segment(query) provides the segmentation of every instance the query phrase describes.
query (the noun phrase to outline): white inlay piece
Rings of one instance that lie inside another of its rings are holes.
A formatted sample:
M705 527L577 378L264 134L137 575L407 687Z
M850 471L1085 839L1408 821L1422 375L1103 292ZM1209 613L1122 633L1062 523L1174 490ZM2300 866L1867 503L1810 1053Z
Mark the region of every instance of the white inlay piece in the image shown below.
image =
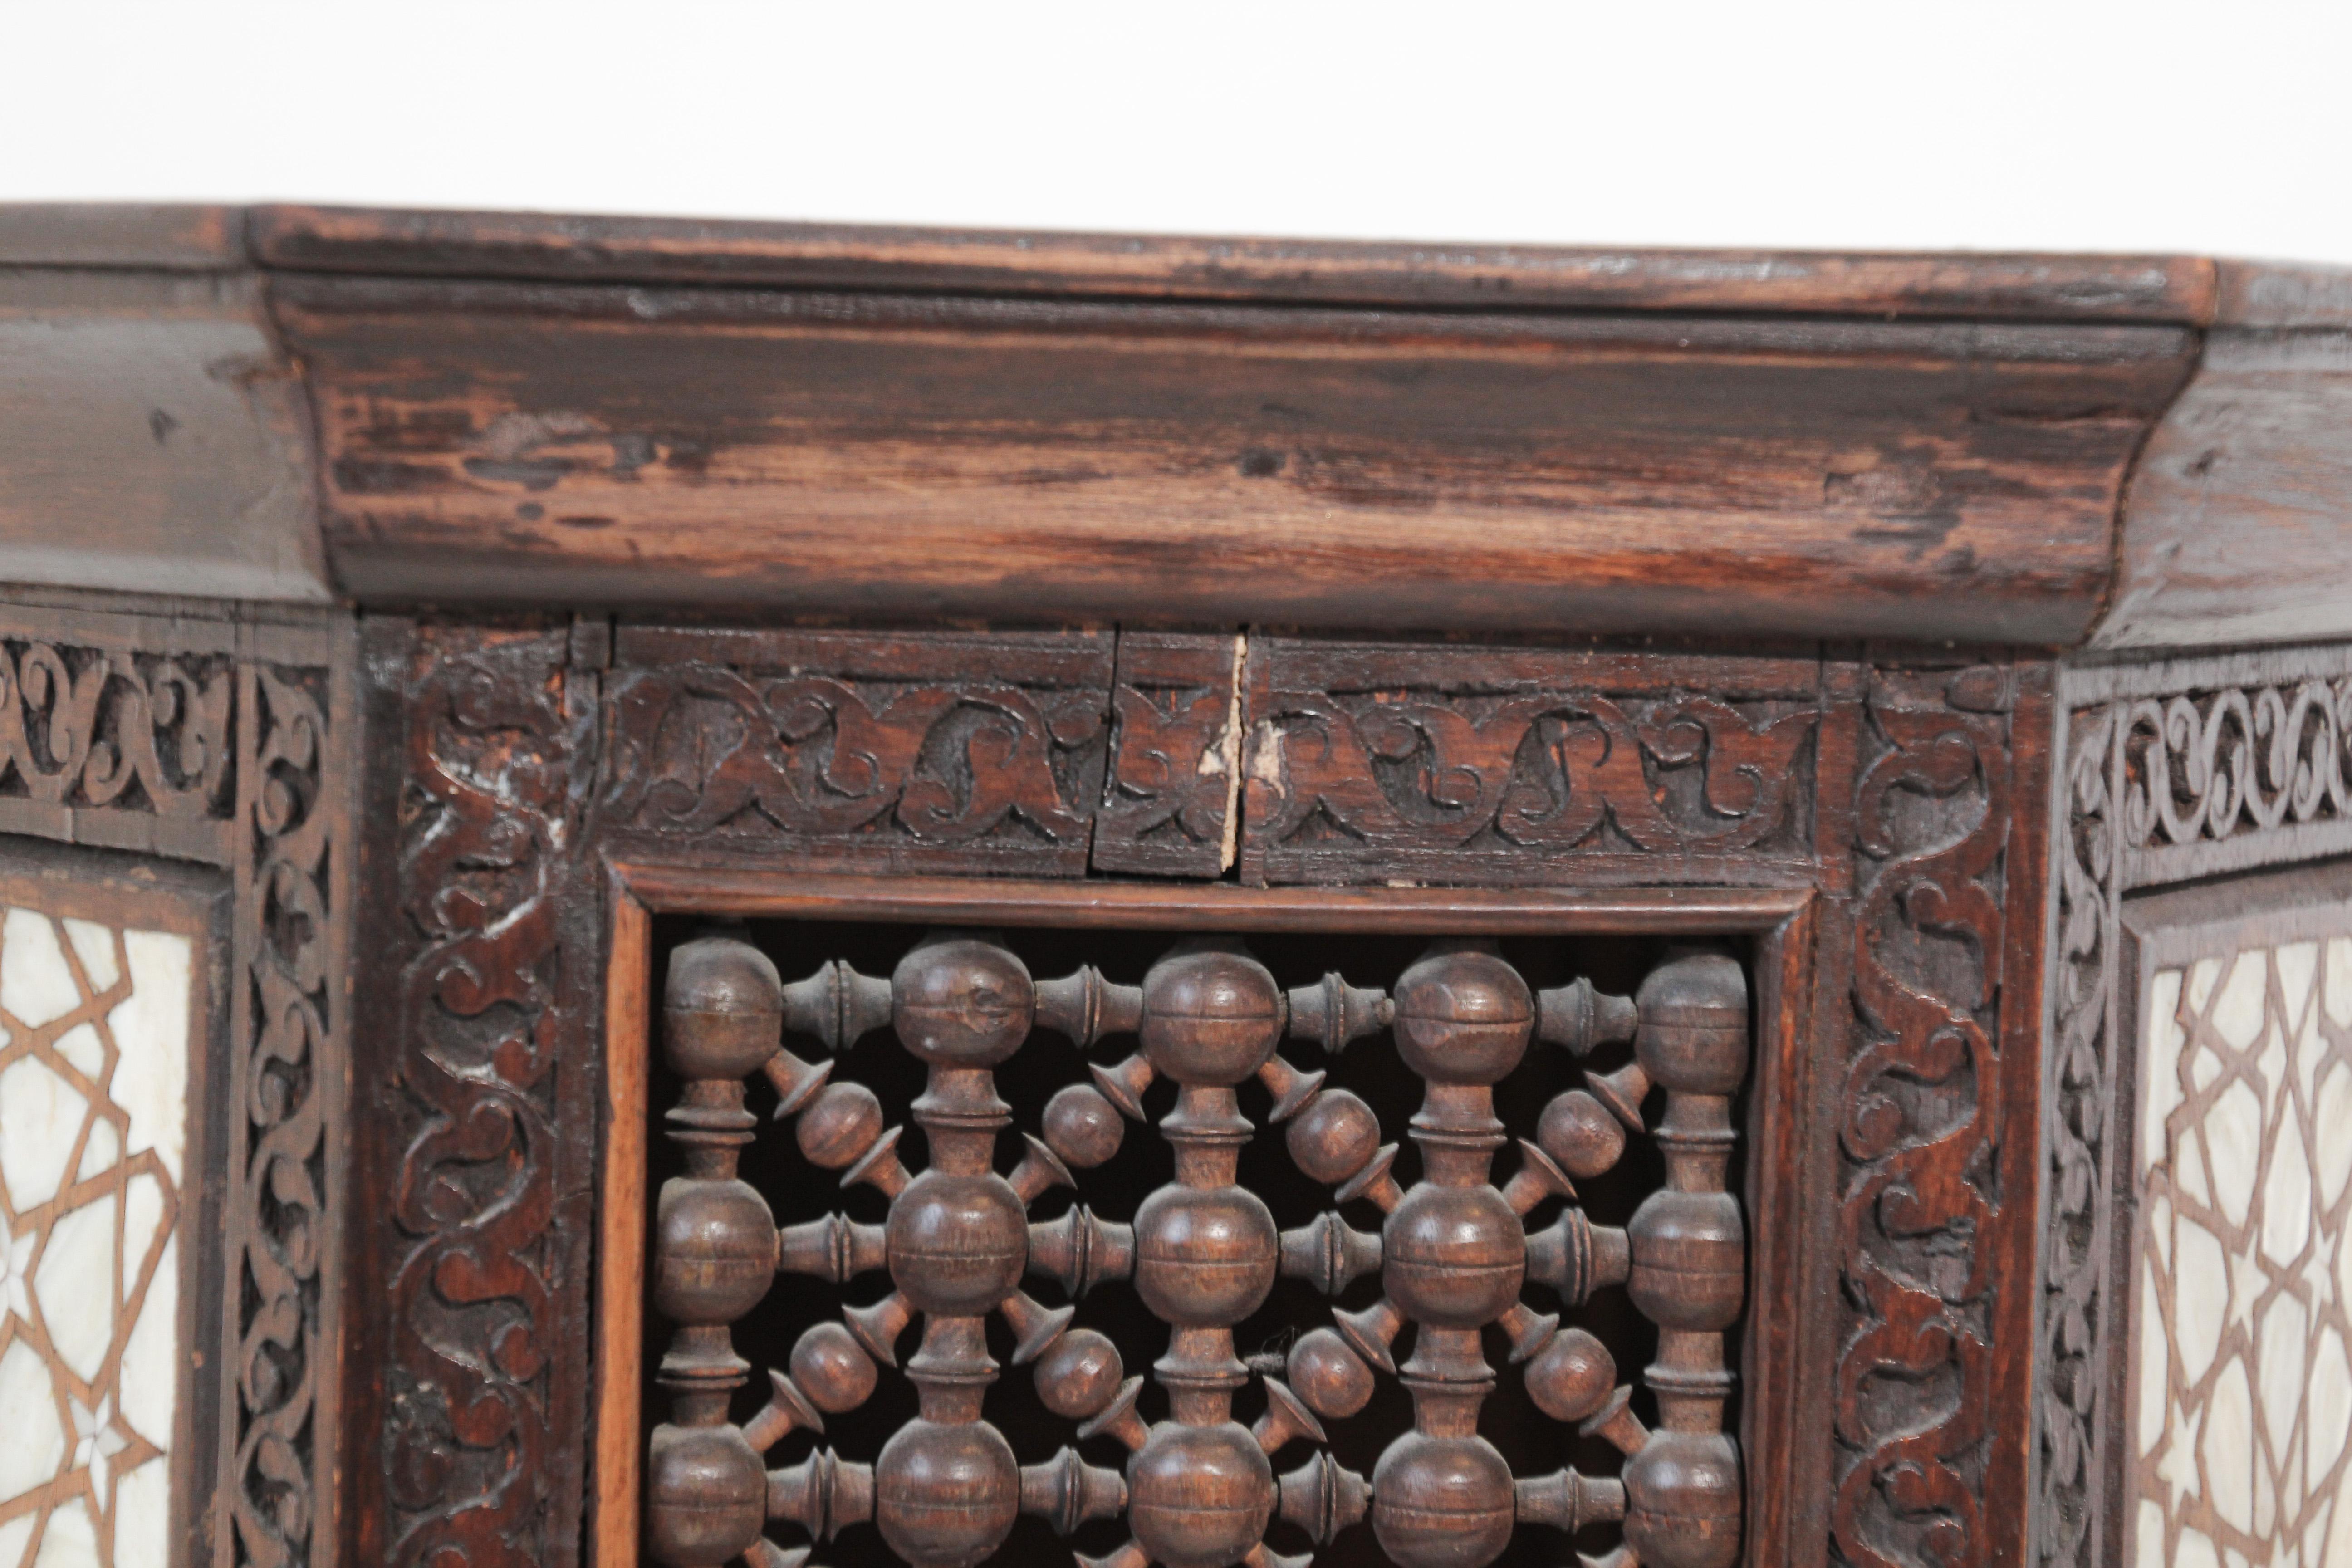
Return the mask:
M196 1022L194 942L180 932L110 926L11 906L0 910L0 1568L162 1568L172 1557L171 1452L181 1375L177 1224L188 1129L189 1055Z
M2126 1375L2137 1494L2125 1560L2143 1568L2352 1568L2352 936L2206 955L2149 974L2142 993L2136 1300L2137 1363Z

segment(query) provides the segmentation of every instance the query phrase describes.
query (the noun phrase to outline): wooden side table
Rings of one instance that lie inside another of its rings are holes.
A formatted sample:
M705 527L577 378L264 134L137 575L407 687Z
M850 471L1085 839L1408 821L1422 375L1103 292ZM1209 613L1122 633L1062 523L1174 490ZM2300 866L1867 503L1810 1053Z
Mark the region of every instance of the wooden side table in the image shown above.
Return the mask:
M1101 1568L1537 1563L1570 1549L1605 1564L2352 1562L2352 282L2339 273L2183 258L1628 252L1127 238L333 209L0 208L0 1562L132 1563L970 1564L1068 1550Z

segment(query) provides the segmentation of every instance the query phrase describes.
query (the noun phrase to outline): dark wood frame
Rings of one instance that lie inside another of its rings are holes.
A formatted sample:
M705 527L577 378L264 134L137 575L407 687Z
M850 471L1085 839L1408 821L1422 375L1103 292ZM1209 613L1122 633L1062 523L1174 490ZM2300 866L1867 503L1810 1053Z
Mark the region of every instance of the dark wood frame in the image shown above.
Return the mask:
M407 1209L364 1215L353 1288L393 1300L353 1353L387 1375L353 1387L347 1428L383 1459L356 1472L361 1556L405 1560L458 1548L498 1561L569 1560L596 1489L612 1510L622 1470L588 1472L593 1348L625 1356L630 1336L595 1307L599 1154L616 1105L596 1076L616 1019L637 1020L647 1006L641 967L609 963L657 907L718 913L792 909L779 863L822 903L829 877L866 878L867 913L922 920L1029 886L1056 918L1116 922L1163 899L1187 921L1284 909L1318 921L1397 921L1426 928L1447 911L1498 907L1451 880L1514 888L1494 898L1535 927L1591 927L1639 908L1717 931L1797 919L1778 953L1774 1037L1800 1040L1773 1095L1796 1132L1772 1135L1756 1189L1806 1195L1758 1224L1757 1300L1786 1318L1751 1390L1755 1409L1795 1413L1754 1474L1749 1561L1901 1562L1955 1531L1996 1560L2023 1550L2028 1433L1999 1416L2028 1397L2033 1205L2000 1196L2033 1191L2041 1077L2033 1063L2045 896L2051 666L1874 649L1817 662L1807 847L1749 890L1677 885L1675 853L1658 849L1655 885L1633 894L1592 891L1577 847L1449 878L1443 858L1397 889L1377 857L1337 883L1250 885L1246 798L1242 883L1131 883L1087 873L1083 846L1106 844L1109 816L1029 837L1025 852L819 823L790 805L755 830L712 826L713 789L785 788L779 760L741 749L740 692L687 720L663 809L650 813L641 692L757 670L763 647L801 649L807 634L787 628L678 635L589 618L486 625L371 618L363 655L373 747L392 764L369 780L371 931L360 1005L399 1024L356 1086L363 1184ZM831 633L826 647L880 638L903 691L1003 691L988 639L948 638L972 663L925 666L906 633ZM1441 676L1466 649L1440 643L1390 650L1422 661L1423 702L1453 703ZM674 646L731 647L711 676L636 655ZM869 702L858 722L900 722L896 697ZM825 667L793 656L772 679L818 679ZM917 756L908 737L875 737L891 756ZM1523 663L1559 668L1559 650L1528 649ZM1119 668L1108 643L1087 669ZM1616 856L1610 879L1639 880Z
M1658 934L1753 937L1759 1027L1747 1142L1754 1226L1751 1301L1741 1366L1748 1381L1740 1439L1746 1455L1784 1455L1803 1415L1779 1394L1791 1381L1795 1292L1771 1288L1792 1271L1781 1215L1798 1205L1787 1175L1802 1167L1801 1104L1790 1090L1805 1075L1798 1010L1815 908L1811 889L1727 890L1636 889L1606 893L1419 889L1370 890L821 876L739 867L719 877L688 864L618 858L608 863L604 1113L608 1130L600 1189L594 1470L588 1559L602 1568L637 1568L638 1544L643 1260L645 1256L646 1084L652 1042L653 916L684 914L1186 931L1299 931L1450 934ZM1760 1517L1771 1510L1778 1481L1766 1464L1748 1465L1747 1506Z

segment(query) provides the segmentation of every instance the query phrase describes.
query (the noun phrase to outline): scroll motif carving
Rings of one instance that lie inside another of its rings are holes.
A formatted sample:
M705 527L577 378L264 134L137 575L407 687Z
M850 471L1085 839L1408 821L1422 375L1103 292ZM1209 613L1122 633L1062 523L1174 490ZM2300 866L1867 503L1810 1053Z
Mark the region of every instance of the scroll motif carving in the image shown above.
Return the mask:
M401 917L416 942L399 967L394 1068L363 1109L399 1151L389 1202L389 1350L379 1443L392 1505L383 1529L384 1562L536 1564L567 1556L583 1377L574 1342L585 1307L580 1267L588 1218L570 1195L583 1189L593 1130L586 1068L593 963L593 900L573 871L588 802L595 710L593 677L567 668L562 634L426 631L416 634L397 693L405 725L396 876Z
M341 913L331 857L349 851L335 842L339 816L330 791L325 672L255 665L241 677L247 725L236 889L244 1026L229 1166L238 1191L232 1230L236 1270L226 1295L236 1317L235 1493L228 1503L240 1562L272 1568L309 1562L319 1500L312 1487L320 1380L328 1373L319 1340L322 1252L330 1225L326 1163L328 1075L336 1069L330 933Z
M2105 1511L2094 1500L2100 1495L2098 1418L2105 1383L2103 1345L2115 1303L2107 1277L2117 1107L2113 1103L2118 919L2114 784L2118 713L2102 707L2069 715L2055 877L2058 903L2057 942L2051 973L2054 1028L2046 1043L2043 1134L2047 1219L2042 1227L2035 1382L2037 1558L2046 1563L2104 1561Z
M1860 1027L1840 1097L1844 1171L1839 1221L1842 1285L1849 1323L1841 1346L1835 1393L1837 1465L1831 1533L1839 1558L1860 1568L1982 1563L1988 1549L1984 1474L1992 1426L1996 1296L1993 1237L2004 1205L2031 1200L2000 1192L1995 1159L2005 1140L2003 1074L2015 1067L1998 1035L2007 848L2011 832L2010 719L2015 690L2002 671L1984 667L1945 677L1876 671L1867 698L1865 758L1854 804L1857 865L1853 994Z
M1113 752L1109 783L1096 827L1093 864L1097 870L1214 877L1232 865L1241 745L1239 637L1122 633L1113 697Z
M226 651L173 653L40 638L0 637L0 828L70 838L57 813L76 812L162 819L173 827L126 836L120 826L104 837L112 841L215 858L217 841L206 826L232 816L232 715L236 662Z
M1646 879L1754 876L1759 864L1809 856L1808 781L1818 713L1811 667L1723 660L1728 668L1652 666L1595 655L1318 648L1304 654L1279 647L1260 659L1252 682L1248 861L1266 879L1415 873L1526 878L1533 858L1575 858L1590 874L1606 875L1612 860Z
M615 828L739 845L790 844L855 858L879 856L947 868L1040 865L1069 874L1084 869L1091 818L1103 787L1111 642L1104 636L982 639L912 636L850 639L813 633L703 638L677 632L625 636L611 696L612 778L605 806Z
M2135 700L2125 716L2130 787L2120 804L2119 827L2133 847L2225 839L2239 832L2265 832L2287 825L2341 819L2352 811L2352 679L2252 686Z

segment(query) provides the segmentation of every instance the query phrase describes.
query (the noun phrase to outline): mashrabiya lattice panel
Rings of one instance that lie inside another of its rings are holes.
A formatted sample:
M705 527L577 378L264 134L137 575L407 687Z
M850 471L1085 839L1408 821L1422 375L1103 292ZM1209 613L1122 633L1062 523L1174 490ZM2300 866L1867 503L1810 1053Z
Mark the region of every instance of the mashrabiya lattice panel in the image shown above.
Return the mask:
M2141 1217L2136 1247L2139 1309L2132 1404L2135 1563L2153 1568L2247 1564L2341 1568L2352 1563L2352 935L2228 952L2153 973L2147 994L2139 1134Z
M143 1568L170 1560L170 1459L179 1383L177 1224L183 1179L194 952L185 934L112 927L10 907L0 918L0 1568Z
M1319 1544L1369 1517L1385 1552L1408 1568L1482 1568L1521 1524L1622 1523L1612 1568L1729 1568L1740 1543L1739 1455L1722 1421L1732 1383L1722 1340L1744 1304L1745 1223L1725 1184L1748 1051L1746 980L1730 958L1692 952L1661 965L1629 1003L1578 983L1538 994L1487 945L1438 942L1384 994L1332 976L1286 992L1239 943L1193 939L1169 950L1133 987L1088 969L1039 984L1013 953L986 940L948 933L918 942L886 983L834 962L789 986L751 946L723 936L689 942L672 957L665 999L665 1055L685 1087L665 1120L688 1167L659 1194L650 1293L675 1332L656 1376L671 1403L647 1452L648 1544L670 1568L800 1568L810 1549L777 1547L763 1526L788 1520L816 1542L869 1521L914 1568L969 1568L995 1553L1025 1511L1068 1533L1087 1520L1125 1517L1130 1540L1086 1568L1299 1568L1265 1539L1277 1512ZM1540 1410L1614 1443L1627 1457L1622 1477L1517 1476L1477 1431L1477 1410L1497 1380L1479 1344L1486 1325L1503 1328ZM752 1072L771 1079L805 1158L889 1196L883 1226L831 1216L782 1228L737 1164L757 1127L743 1093ZM751 1373L730 1335L781 1271L847 1281L882 1270L892 1292L803 1332L761 1412L739 1428L728 1404ZM1406 1189L1369 1105L1277 1054L1286 1037L1339 1051L1385 1027L1426 1091L1411 1128L1423 1173ZM1111 1157L1156 1078L1178 1090L1158 1129L1173 1148L1173 1175L1121 1224L1078 1207L1046 1224L1025 1217L1039 1194ZM1260 1079L1301 1170L1385 1215L1378 1236L1354 1230L1335 1210L1287 1233L1237 1177L1238 1152L1254 1132L1234 1089ZM982 1331L1001 1314L1047 1409L1129 1450L1123 1472L1087 1463L1074 1448L1024 1467L982 1410L998 1371ZM1037 1027L1078 1045L1131 1033L1139 1048L1055 1094L1011 1173L994 1171L996 1136L1014 1121L992 1079ZM1507 1185L1488 1179L1504 1134L1493 1088L1538 1039L1576 1054L1632 1037L1635 1059L1555 1099ZM1074 1300L1099 1282L1127 1281L1170 1332L1152 1375L1167 1394L1165 1419L1146 1422L1117 1345L1020 1289L1025 1273L1055 1277ZM919 1317L922 1342L905 1368L920 1409L868 1465L819 1448L796 1466L766 1471L762 1454L789 1433L864 1404ZM782 1047L786 1030L840 1052L887 1026L928 1070L912 1112L929 1152L921 1173L909 1172L876 1095ZM1601 1342L1520 1299L1530 1278L1575 1309L1596 1289L1622 1285L1660 1332L1650 1384L1661 1426L1645 1428ZM1261 1363L1236 1356L1233 1332L1286 1273L1334 1293L1375 1270L1384 1295ZM1273 1457L1366 1407L1377 1369L1403 1382L1415 1413L1366 1480L1321 1450L1277 1476ZM1573 1186L1614 1166L1654 1086L1668 1179L1620 1230L1590 1222ZM1231 1407L1254 1373L1265 1380L1265 1413L1245 1428ZM1527 1217L1555 1198L1570 1205L1539 1232Z

